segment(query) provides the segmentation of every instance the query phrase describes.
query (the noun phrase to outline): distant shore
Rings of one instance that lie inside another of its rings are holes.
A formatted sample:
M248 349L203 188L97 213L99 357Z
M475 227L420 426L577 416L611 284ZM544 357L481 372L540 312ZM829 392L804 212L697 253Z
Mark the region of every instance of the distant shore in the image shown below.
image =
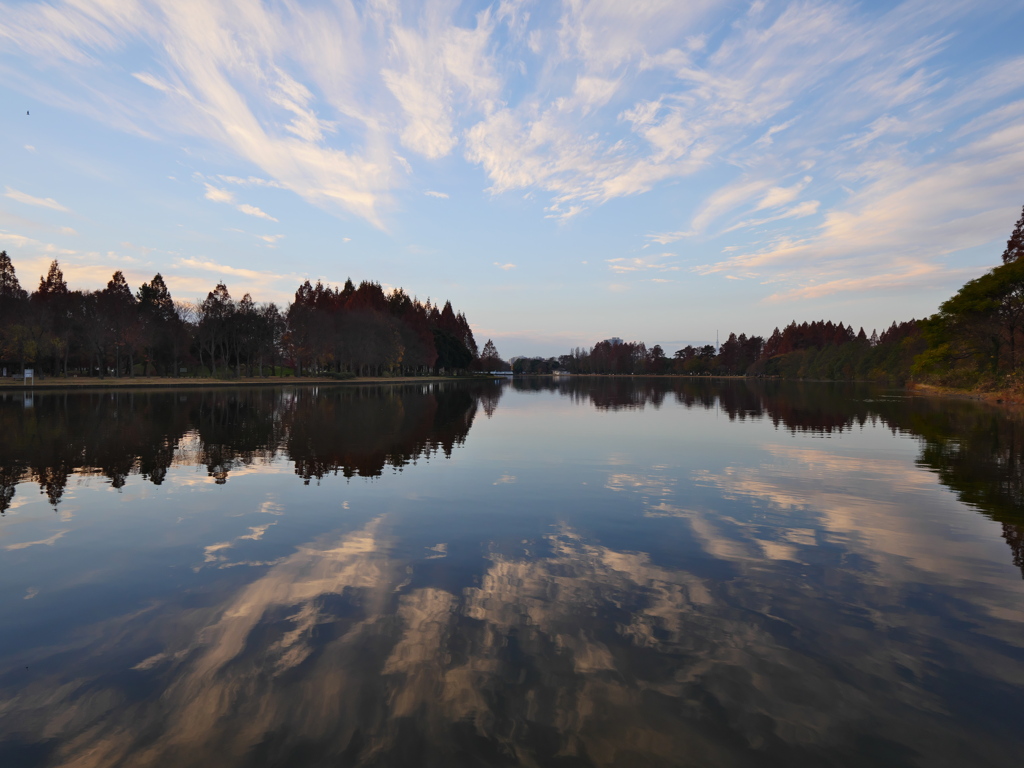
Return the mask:
M344 386L374 384L403 384L448 381L460 382L490 380L498 376L487 374L461 376L372 376L341 379L314 376L244 377L226 379L218 378L123 377L119 378L61 377L48 377L27 385L10 377L0 378L0 392L52 390L166 389L309 385L332 386ZM909 383L903 388L915 394L976 400L1001 405L1024 406L1024 392L1009 390L968 390L921 383ZM713 376L691 376L684 374L662 374L650 378L696 380L719 379L752 379L753 377L723 375ZM576 374L572 378L649 378L644 375L628 374ZM523 374L524 377L539 377L568 380L569 375L553 376L549 374Z
M338 379L327 377L243 377L227 379L201 378L136 377L104 378L74 377L70 378L48 377L27 385L22 382L16 382L10 377L0 379L0 391L20 391L70 389L76 390L97 389L141 389L164 388L169 389L223 387L316 385L330 386L341 385L419 383L423 382L488 380L493 377L483 375L468 376L398 376L354 377L346 379Z

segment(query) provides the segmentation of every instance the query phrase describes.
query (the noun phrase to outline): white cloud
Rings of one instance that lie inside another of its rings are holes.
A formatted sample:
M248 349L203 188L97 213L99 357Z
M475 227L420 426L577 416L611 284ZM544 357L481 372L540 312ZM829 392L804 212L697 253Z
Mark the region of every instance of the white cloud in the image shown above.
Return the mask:
M1024 111L1018 98L1024 58L992 52L981 59L964 58L962 43L952 34L973 6L960 2L911 0L880 10L846 0L754 3L737 8L712 2L568 0L555 7L509 0L468 10L453 0L322 4L85 2L32 0L5 7L0 21L5 85L137 135L209 147L238 161L236 175L207 176L206 197L272 222L273 216L236 200L235 187L286 189L315 205L384 227L393 188L427 186L410 178L425 160L460 157L478 166L492 195L518 190L538 201L543 216L583 228L587 209L687 179L675 216L649 228L648 246L685 239L730 257L703 270L783 282L778 293L809 290L808 274L821 271L817 285L851 286L875 276L906 274L909 279L933 279L925 269L1005 228L1021 173L1012 136ZM620 273L652 271L654 262L625 259L608 264ZM126 81L120 56L133 54L134 79ZM24 196L21 202L55 207L53 199ZM943 170L973 191L958 194Z
M397 22L388 37L395 65L381 71L384 83L401 107L405 124L400 135L401 145L430 159L437 159L450 153L457 143L455 132L455 109L460 103L471 108L488 110L500 87L487 52L493 24L488 10L478 14L475 29L456 27L438 8L427 6L422 9L415 28Z
M755 210L759 211L767 209L776 208L789 203L798 197L801 191L812 181L811 177L805 177L801 182L789 187L784 187L774 186L768 189L764 196L756 205Z
M8 186L4 196L21 203L35 206L44 207L63 212L68 212L68 209L52 198L39 198L12 188Z
M841 204L826 211L821 224L799 236L782 235L761 248L744 249L722 261L698 268L704 274L739 270L785 274L792 288L772 295L770 301L786 298L817 298L834 293L949 282L953 275L936 261L944 256L992 241L994 233L1009 232L1018 211L1019 180L1024 173L1024 128L1017 124L982 135L953 154L953 158L921 165L910 165L901 155L869 162L855 170L863 185Z
M449 199L449 194L432 190L428 190L423 193L427 196L443 199Z
M282 189L284 185L276 181L253 176L243 178L229 175L219 175L217 178L227 183L243 186L255 186L268 187Z
M206 189L205 198L214 202L231 204L235 203L235 194L229 190L216 187L208 183L204 183ZM239 204L235 206L237 210L245 214L277 223L278 219L268 214L257 207L249 204Z
M26 144L25 146L24 144L24 149L28 151L33 153L36 152L36 147L32 145L28 144Z
M275 217L271 216L257 207L247 204L241 204L236 206L237 210L248 215L253 216L275 222L279 221Z
M19 50L21 61L45 62L49 72L59 72L63 80L44 79L23 65L14 70L10 84L65 109L72 109L118 128L147 136L189 135L211 143L260 168L274 182L327 209L354 213L379 226L378 206L387 202L392 175L388 137L388 114L356 94L360 87L352 75L372 53L359 43L365 30L373 37L375 20L361 17L351 8L284 8L253 4L238 9L218 2L200 4L82 3L58 0L53 4L25 4L6 9L0 24L0 37ZM135 79L149 87L148 93L122 87L118 67L97 66L128 46L150 53L149 72L136 72ZM346 136L328 143L340 119L346 121ZM339 116L323 119L321 110Z
M213 273L237 276L258 281L275 280L290 276L273 273L234 267L198 258L187 257L178 260L177 264Z
M502 264L499 262L494 262L494 266L498 267L499 269L507 271L515 268L517 266L512 263L508 263Z
M206 191L204 197L209 200L220 203L233 203L235 198L233 193L228 190L215 187L208 183L205 184Z

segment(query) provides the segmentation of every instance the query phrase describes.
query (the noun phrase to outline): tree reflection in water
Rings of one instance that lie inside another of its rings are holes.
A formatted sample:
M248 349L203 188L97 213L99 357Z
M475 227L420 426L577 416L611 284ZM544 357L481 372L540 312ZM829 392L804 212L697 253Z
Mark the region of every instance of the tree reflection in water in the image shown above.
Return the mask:
M485 382L468 387L443 384L381 387L251 388L204 390L35 394L30 408L21 394L0 394L0 515L13 503L16 485L31 479L56 507L72 474L101 475L120 489L134 473L159 486L172 465L203 464L217 483L226 483L232 469L287 456L305 483L331 475L374 477L388 467L399 468L440 451L447 455L464 441L479 406L492 415L503 391L499 382ZM921 439L920 465L931 470L965 502L1001 524L1015 564L1024 575L1024 420L1001 409L970 401L906 396L903 392L856 385L772 381L621 377L521 378L512 382L516 391L551 391L608 410L659 408L668 396L688 408L718 408L730 419L765 418L793 432L839 432L879 421L895 430Z
M978 561L955 558L958 544L923 531L907 546L897 525L920 523L888 497L907 471L881 459L817 450L807 441L768 446L773 462L700 473L692 485L721 491L722 510L687 508L692 489L670 494L675 477L664 467L610 469L603 493L644 498L642 524L685 520L713 570L691 549L670 560L621 541L619 528L600 541L563 522L531 537L488 537L500 524L480 518L478 531L446 530L447 542L465 538L467 555L439 549L435 522L420 528L382 512L349 530L327 532L238 577L214 569L198 575L204 599L183 593L77 630L73 639L50 647L21 649L0 678L0 757L14 764L76 766L512 766L1009 765L1023 676L1019 613L983 574L963 576ZM0 400L0 471L0 504L11 506L17 483L35 482L56 507L72 475L100 475L120 489L135 475L155 484L172 482L174 466L199 466L219 484L241 468L290 460L298 487L337 475L375 477L463 445L479 411L494 415L503 387L482 383L466 386L346 387L37 395L30 409L14 396ZM773 382L603 378L590 380L516 380L516 391L553 391L604 411L657 408L717 409L729 421L766 420L796 434L834 435L876 424L918 439L919 462L969 505L999 523L1021 567L1021 422L976 403L915 398L869 388ZM833 517L812 528L817 513Z
M296 474L307 482L335 474L369 477L380 475L386 467L399 468L442 451L447 456L464 441L481 401L493 413L502 392L499 383L481 382L468 386L439 383L426 385L295 388L256 387L206 390L36 394L28 408L22 395L0 394L0 491L0 513L11 505L18 482L35 481L55 507L59 504L70 477L76 474L105 476L114 488L121 488L134 473L159 486L172 466L203 465L219 485L227 481L233 469L286 458L294 462Z
M701 378L597 377L555 380L539 378L514 380L513 387L525 391L554 390L579 402L590 402L595 408L611 410L657 408L669 397L688 408L718 409L731 420L763 417L792 432L831 434L881 422L893 431L917 437L922 445L918 464L936 473L943 484L955 491L959 499L1002 525L1004 538L1012 549L1013 562L1024 573L1024 420L1019 413L970 400L913 396L902 390L885 390L869 385L768 380L710 380Z

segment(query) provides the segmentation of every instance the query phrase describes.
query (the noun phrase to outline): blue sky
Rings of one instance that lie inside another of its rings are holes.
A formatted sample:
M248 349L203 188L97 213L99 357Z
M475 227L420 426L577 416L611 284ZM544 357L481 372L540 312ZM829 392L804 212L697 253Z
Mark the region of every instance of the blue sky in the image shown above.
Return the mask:
M675 1L327 2L52 0L45 2L0 2L0 244L11 255L23 285L33 289L50 260L58 257L73 288L99 288L120 268L134 287L160 270L176 299L195 300L223 280L234 295L286 302L300 280L373 280L464 309L481 343L491 336L502 354L556 354L612 336L675 348L732 331L765 334L793 319L839 319L867 329L930 313L962 283L996 264L1024 201L1024 2L729 2Z

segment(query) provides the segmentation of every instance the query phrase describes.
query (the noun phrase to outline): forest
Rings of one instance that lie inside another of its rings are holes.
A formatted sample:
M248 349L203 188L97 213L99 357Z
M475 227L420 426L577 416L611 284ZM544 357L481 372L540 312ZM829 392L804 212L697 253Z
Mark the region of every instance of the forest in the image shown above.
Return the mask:
M710 344L699 347L688 345L668 357L659 344L648 349L644 343L610 339L600 342L589 350L577 348L558 358L518 358L513 365L513 371L519 373L551 373L558 371L575 374L694 375L777 377L797 379L904 381L909 377L915 358L926 348L919 321L912 320L893 324L880 334L873 330L869 337L862 327L856 334L851 326L830 321L792 322L783 329L776 329L768 339L732 333L718 348Z
M101 291L70 290L56 259L31 295L21 287L8 253L0 250L0 365L15 373L33 365L37 376L211 376L230 377L290 374L347 376L461 373L476 367L481 359L467 318L447 302L442 306L414 299L399 287L386 294L378 283L363 281L357 288L350 279L340 288L302 283L288 307L255 302L248 293L236 302L225 285L220 283L202 300L192 303L173 300L160 273L133 292L119 270Z

